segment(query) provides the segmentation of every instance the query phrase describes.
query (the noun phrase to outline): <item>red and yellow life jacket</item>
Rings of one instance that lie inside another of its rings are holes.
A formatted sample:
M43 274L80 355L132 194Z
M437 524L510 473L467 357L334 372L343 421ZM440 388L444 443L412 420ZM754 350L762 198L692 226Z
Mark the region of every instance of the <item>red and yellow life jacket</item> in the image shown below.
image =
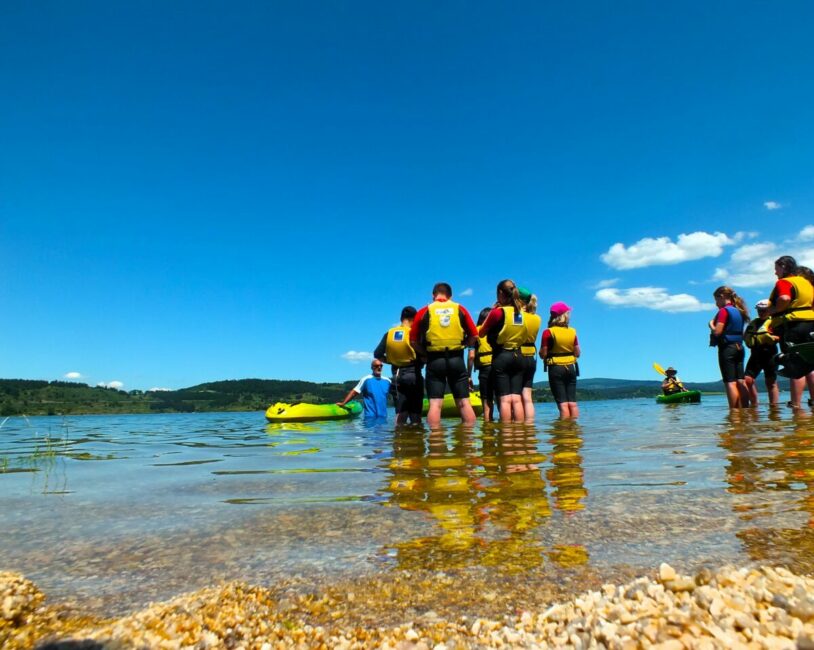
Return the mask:
M553 326L548 329L551 335L551 341L548 347L548 354L546 361L548 365L570 365L576 362L575 350L576 330L570 327L565 327Z
M787 281L792 285L791 296L792 300L786 310L773 316L771 322L771 327L777 327L786 322L814 320L814 310L812 306L814 302L814 286L802 276L789 276L782 279ZM774 306L778 297L776 286L769 297L770 304Z
M496 338L496 345L504 349L519 349L525 341L527 337L527 332L524 322L524 318L525 314L521 311L516 311L513 306L501 306L504 316L503 325Z
M452 301L436 301L430 304L427 309L428 317L428 326L425 336L426 348L428 352L448 351L456 351L464 348L465 333L460 318L460 306Z

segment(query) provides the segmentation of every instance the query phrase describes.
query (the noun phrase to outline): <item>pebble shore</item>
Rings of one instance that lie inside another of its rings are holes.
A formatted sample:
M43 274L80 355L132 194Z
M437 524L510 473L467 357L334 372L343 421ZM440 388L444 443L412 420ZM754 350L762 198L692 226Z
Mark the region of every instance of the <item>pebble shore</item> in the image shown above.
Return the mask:
M402 624L382 626L352 624L349 611L367 608L366 593L312 592L281 600L279 592L238 582L203 589L110 621L81 615L50 605L35 584L18 574L0 571L0 647L15 650L25 648L140 648L183 649L223 648L269 650L288 648L380 648L392 650L450 650L458 648L599 648L629 650L648 647L663 650L724 648L814 650L814 580L779 567L702 569L695 576L683 575L664 563L653 574L619 585L609 584L535 611L523 611L497 619L462 616L454 621L430 611Z

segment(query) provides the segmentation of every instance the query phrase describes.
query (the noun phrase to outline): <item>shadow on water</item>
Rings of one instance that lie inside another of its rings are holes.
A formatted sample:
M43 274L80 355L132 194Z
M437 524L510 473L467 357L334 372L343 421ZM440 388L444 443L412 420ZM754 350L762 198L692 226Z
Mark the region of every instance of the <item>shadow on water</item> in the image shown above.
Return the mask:
M552 451L549 466L534 425L484 425L480 432L460 426L429 431L408 427L397 429L392 438L393 453L386 466L382 504L422 513L433 523L433 534L400 540L384 548L383 553L394 559L398 567L446 569L473 566L495 567L508 572L520 572L542 565L547 559L564 567L588 562L588 552L580 544L547 546L541 533L550 523L553 507L566 513L583 509L582 500L586 495L579 451L582 445L581 430L577 423L556 421L546 431ZM546 477L551 487L553 500L549 499Z

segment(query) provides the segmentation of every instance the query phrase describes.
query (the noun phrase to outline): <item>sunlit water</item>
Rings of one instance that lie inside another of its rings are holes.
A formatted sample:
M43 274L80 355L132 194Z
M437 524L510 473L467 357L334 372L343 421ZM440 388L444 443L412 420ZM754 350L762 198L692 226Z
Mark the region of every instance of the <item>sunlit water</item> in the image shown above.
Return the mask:
M73 597L112 614L226 579L242 579L260 585L291 576L321 581L413 568L445 571L540 572L582 567L612 576L616 566L648 571L664 560L688 571L706 564L771 562L810 572L814 567L814 420L782 408L772 412L767 407L730 414L722 397L705 397L702 405L658 405L650 399L583 403L579 423L557 422L552 404L539 405L535 426L459 428L450 420L442 433L410 427L394 431L393 424L366 427L363 421L268 426L261 413L235 413L7 418L0 429L0 569L24 572L54 599Z

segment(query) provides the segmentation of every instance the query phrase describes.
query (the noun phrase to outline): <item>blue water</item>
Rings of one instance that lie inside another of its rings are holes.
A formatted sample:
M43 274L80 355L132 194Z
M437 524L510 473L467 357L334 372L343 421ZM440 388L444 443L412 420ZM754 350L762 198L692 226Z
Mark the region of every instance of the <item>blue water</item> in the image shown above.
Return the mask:
M261 413L172 414L7 418L0 428L0 570L20 570L54 598L74 598L108 612L124 611L153 600L232 578L263 584L290 577L316 582L407 569L547 574L556 570L587 569L612 577L619 568L648 571L664 560L686 570L723 563L778 562L802 571L814 570L814 419L769 407L730 413L722 397L707 395L701 405L658 405L650 399L583 403L579 423L557 421L553 404L539 405L534 426L481 426L469 431L450 421L442 432L382 425L369 428L361 421L268 426Z

